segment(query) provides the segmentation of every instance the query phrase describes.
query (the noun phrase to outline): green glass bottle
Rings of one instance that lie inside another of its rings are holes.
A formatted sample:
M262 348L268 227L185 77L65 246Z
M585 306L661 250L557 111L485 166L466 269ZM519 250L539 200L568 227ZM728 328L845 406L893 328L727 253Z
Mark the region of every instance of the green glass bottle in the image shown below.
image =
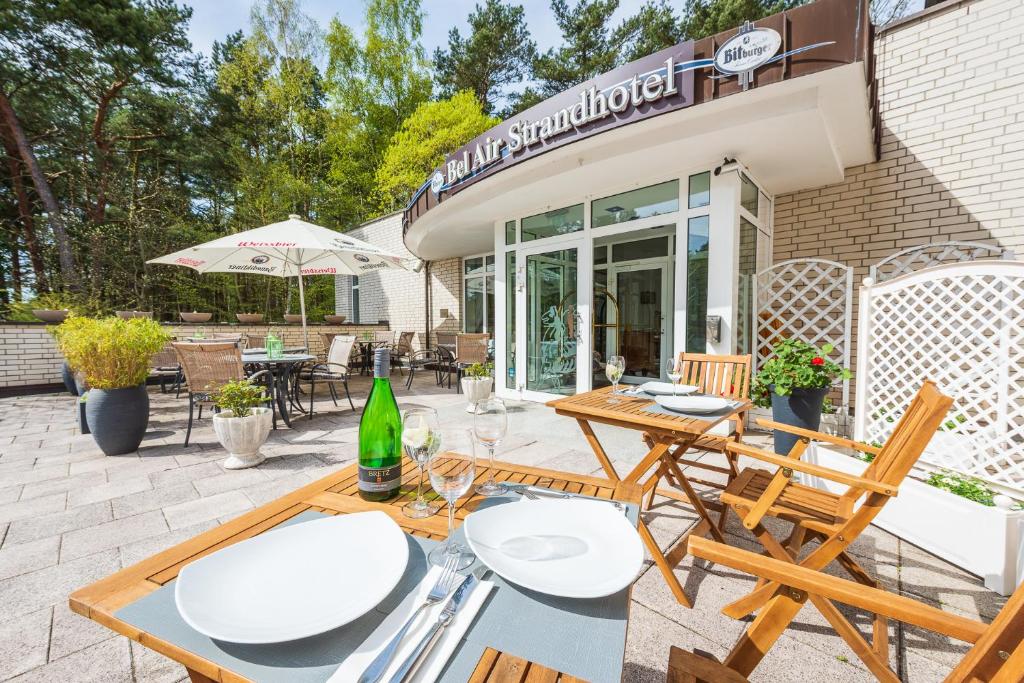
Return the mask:
M374 356L374 380L360 420L359 431L359 491L362 498L372 501L383 501L398 495L401 483L401 464L402 454L401 437L402 425L400 412L390 384L390 353L388 349L376 349Z

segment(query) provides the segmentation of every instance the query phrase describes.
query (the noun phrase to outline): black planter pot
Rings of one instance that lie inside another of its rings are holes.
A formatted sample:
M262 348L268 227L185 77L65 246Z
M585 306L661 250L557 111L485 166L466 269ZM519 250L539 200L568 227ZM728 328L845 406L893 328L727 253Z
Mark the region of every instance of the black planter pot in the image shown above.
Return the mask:
M829 388L811 389L794 389L789 396L780 396L774 392L774 387L771 387L771 397L773 421L814 431L819 430L821 418L821 410ZM774 436L775 453L782 455L787 454L798 441L798 437L775 429Z
M144 384L136 387L106 390L93 388L89 390L86 405L86 414L88 426L96 442L107 456L131 453L137 450L148 427L149 409L148 394Z
M65 361L62 366L62 379L65 386L69 393L73 396L78 396L79 394L78 388L75 379L74 374L67 362Z
M81 396L78 401L78 416L80 433L85 434L90 434L90 431L86 414L87 392Z

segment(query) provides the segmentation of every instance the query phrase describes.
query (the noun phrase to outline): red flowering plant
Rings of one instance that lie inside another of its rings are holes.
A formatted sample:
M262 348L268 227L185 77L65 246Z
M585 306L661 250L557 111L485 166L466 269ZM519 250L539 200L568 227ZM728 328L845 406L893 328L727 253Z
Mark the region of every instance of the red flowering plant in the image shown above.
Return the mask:
M849 370L828 359L834 348L832 344L824 344L820 349L806 342L796 339L786 339L773 346L773 355L759 370L751 388L751 399L757 406L766 408L771 406L771 395L772 391L781 396L790 395L794 389L818 389L828 387L838 380L848 380L852 376Z

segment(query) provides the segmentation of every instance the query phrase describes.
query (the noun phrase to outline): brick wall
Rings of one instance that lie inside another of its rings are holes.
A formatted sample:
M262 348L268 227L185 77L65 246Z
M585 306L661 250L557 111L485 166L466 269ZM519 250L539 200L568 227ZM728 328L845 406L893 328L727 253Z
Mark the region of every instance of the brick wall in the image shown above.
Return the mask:
M364 323L388 319L392 329L416 332L414 347L421 348L429 343L424 339L427 326L426 311L425 272L416 273L390 270L373 272L359 277L359 320ZM432 262L431 267L431 295L432 323L431 334L438 332L457 332L461 326L461 260L456 258ZM361 225L347 234L407 258L416 258L405 247L402 237L401 213L395 213ZM336 313L353 318L352 276L337 276L335 287ZM445 321L440 317L441 309L448 309L451 317Z
M52 337L46 330L47 326L40 324L0 323L0 389L62 383L61 373L63 358L57 350ZM303 346L302 325L294 325L176 324L164 326L168 333L179 339L184 339L195 334L197 329L202 328L208 337L214 334L236 334L265 336L271 330L283 339L286 346ZM324 355L324 348L318 333L338 333L359 334L379 329L388 329L387 325L346 325L310 325L308 329L311 354Z

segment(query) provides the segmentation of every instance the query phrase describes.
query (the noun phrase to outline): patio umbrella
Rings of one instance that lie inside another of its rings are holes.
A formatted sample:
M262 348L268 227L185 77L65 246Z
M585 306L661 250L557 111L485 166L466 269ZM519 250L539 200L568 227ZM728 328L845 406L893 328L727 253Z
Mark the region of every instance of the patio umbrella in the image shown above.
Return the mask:
M147 263L187 266L201 273L216 272L260 274L279 277L298 277L304 340L308 349L304 294L303 275L336 275L341 274L360 275L384 269L407 269L402 258L361 240L302 220L296 215L290 215L287 220L227 236L147 261Z

